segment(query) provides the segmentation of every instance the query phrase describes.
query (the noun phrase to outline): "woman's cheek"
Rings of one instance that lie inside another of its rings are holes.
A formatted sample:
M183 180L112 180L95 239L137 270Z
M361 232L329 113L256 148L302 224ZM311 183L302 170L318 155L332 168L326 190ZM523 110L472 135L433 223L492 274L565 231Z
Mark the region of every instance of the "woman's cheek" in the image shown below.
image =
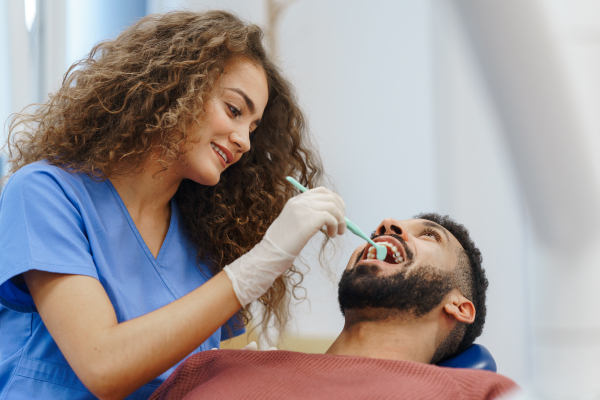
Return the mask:
M217 109L216 105L211 105L211 106L207 113L207 120L210 130L217 134L227 134L230 129L231 131L231 119L226 113L226 111Z

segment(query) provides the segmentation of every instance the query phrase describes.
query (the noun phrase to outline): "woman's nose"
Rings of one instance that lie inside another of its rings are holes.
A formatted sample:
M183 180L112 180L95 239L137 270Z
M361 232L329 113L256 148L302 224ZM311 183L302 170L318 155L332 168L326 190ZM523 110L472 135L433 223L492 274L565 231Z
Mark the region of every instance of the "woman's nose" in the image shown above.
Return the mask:
M229 137L230 142L234 144L239 152L244 153L250 150L250 136L249 132L244 133L246 134L242 134L235 132L233 132Z
M392 218L384 219L381 224L377 227L376 232L375 230L376 235L386 235L394 234L402 237L406 242L407 238L407 233L400 222Z

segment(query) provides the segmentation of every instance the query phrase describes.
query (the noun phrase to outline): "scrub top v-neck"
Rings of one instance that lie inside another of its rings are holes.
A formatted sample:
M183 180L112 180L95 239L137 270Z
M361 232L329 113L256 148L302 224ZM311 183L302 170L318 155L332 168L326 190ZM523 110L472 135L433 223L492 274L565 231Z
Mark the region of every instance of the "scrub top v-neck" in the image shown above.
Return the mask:
M22 168L9 179L0 198L0 400L9 399L52 398L87 399L94 398L75 375L41 320L26 286L16 284L10 279L31 269L60 273L85 275L98 279L106 291L113 305L119 322L130 320L156 310L185 295L206 282L213 274L207 266L197 261L195 248L183 228L182 217L175 202L171 202L171 221L166 237L155 259L140 234L123 202L110 181L97 182L84 174L70 173L40 161ZM192 353L218 347L220 341L242 333L232 319ZM127 399L146 399L173 371L174 367L135 392Z

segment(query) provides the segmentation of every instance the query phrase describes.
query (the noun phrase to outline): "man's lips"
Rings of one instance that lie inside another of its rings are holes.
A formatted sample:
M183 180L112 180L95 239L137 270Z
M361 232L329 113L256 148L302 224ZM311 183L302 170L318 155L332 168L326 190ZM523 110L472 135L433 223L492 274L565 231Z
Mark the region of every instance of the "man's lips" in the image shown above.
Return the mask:
M391 236L380 236L372 240L376 243L382 242L386 242L391 244L397 248L403 261L401 262L407 261L407 256L406 251L403 244L397 239ZM360 261L364 260L375 261L378 259L368 259L367 256L369 252L369 249L373 247L370 243L363 251L363 254ZM389 254L391 250L385 246L388 250L388 255L385 259L389 258ZM396 265L396 263L392 263Z

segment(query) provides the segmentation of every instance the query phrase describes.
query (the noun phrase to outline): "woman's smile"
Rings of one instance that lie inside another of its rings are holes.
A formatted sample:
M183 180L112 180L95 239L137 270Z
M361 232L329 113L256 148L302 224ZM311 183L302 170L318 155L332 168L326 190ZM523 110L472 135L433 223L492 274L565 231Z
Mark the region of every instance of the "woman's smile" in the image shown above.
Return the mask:
M268 100L268 86L264 69L253 62L243 58L238 58L230 61L227 65L224 72L219 78L211 95L205 103L203 115L188 133L189 143L181 178L189 179L201 184L210 186L215 185L219 182L221 173L228 167L238 161L244 153L250 150L250 132L257 128Z
M229 163L233 160L233 157L231 153L227 149L220 146L216 144L211 142L211 146L222 164L223 168L226 168Z

